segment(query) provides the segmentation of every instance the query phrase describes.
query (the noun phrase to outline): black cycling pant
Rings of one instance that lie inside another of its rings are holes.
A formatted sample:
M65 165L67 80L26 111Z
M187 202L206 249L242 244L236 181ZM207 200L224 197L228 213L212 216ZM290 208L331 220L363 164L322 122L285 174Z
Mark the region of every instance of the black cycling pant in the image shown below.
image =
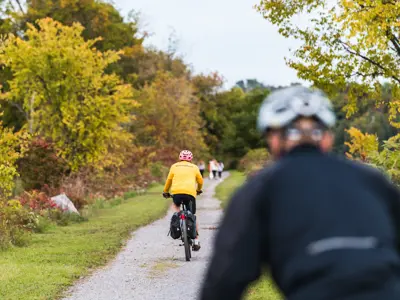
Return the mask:
M191 214L196 214L196 199L192 195L184 194L176 194L174 195L173 196L173 202L176 206L180 206L182 203L186 205L188 210L189 210L193 213Z
M204 177L204 170L200 170L201 176Z
M213 178L216 178L217 176L217 171L215 170L212 171L213 174Z

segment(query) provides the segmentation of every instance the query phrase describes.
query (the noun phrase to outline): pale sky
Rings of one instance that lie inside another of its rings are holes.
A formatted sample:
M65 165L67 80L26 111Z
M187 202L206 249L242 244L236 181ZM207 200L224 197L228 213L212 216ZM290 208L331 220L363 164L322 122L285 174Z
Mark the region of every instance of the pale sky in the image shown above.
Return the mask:
M168 38L174 30L179 41L178 52L184 56L186 62L192 65L195 72L219 71L226 80L226 88L233 85L239 80L249 78L255 78L268 85L286 85L292 82L299 82L295 71L286 66L284 57L289 55L289 48L295 49L298 42L281 37L278 33L276 28L255 11L253 7L259 0L113 0L116 6L125 17L130 10L140 11L145 25L145 30L154 34L145 43L166 51L168 44Z

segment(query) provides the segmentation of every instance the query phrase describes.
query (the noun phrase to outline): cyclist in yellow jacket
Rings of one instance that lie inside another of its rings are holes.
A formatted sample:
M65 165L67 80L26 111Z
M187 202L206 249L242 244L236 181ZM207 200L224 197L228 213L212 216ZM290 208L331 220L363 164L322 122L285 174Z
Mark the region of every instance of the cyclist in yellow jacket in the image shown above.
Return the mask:
M195 216L196 212L196 196L202 193L203 178L197 165L191 163L194 154L188 150L182 150L179 156L179 161L171 166L165 185L163 193L163 197L168 197L171 192L173 200L173 207L176 212L179 212L181 204L183 203L189 207L191 207L191 211ZM196 226L197 236L194 242L193 248L194 252L200 250L200 245L198 233L198 220L196 220Z

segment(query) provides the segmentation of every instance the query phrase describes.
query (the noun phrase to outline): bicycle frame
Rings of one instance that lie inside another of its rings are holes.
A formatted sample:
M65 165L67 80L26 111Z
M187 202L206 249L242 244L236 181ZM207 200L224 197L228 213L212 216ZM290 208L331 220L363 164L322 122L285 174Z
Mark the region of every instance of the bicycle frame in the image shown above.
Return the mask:
M187 217L187 213L188 211L192 212L192 203L190 200L189 203L185 204L186 203L182 203L182 207L180 210L180 224L182 235L181 234L181 239L183 243L183 246L185 246L185 255L186 261L190 261L191 257L191 247L193 244L193 239L190 238L187 232L187 227L186 223ZM168 198L172 198L172 195L169 194L169 197L165 197Z
M181 228L182 226L182 222L183 220L187 220L187 218L186 214L189 210L190 211L186 205L187 204L182 203L182 207L180 216L181 222ZM189 236L188 239L191 245L192 241L192 240ZM181 239L183 240L183 236ZM189 205L190 207L190 204Z

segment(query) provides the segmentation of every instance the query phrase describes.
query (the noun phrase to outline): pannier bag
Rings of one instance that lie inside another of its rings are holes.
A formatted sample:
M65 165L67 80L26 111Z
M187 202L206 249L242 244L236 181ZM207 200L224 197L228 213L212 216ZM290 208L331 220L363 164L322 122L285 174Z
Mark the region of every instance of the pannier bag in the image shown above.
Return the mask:
M189 211L187 213L187 221L186 219L188 235L191 239L195 239L196 237L196 216L194 215Z
M180 213L176 212L175 212L172 217L171 219L170 226L170 233L169 231L170 236L174 239L178 239L181 237L180 218Z

